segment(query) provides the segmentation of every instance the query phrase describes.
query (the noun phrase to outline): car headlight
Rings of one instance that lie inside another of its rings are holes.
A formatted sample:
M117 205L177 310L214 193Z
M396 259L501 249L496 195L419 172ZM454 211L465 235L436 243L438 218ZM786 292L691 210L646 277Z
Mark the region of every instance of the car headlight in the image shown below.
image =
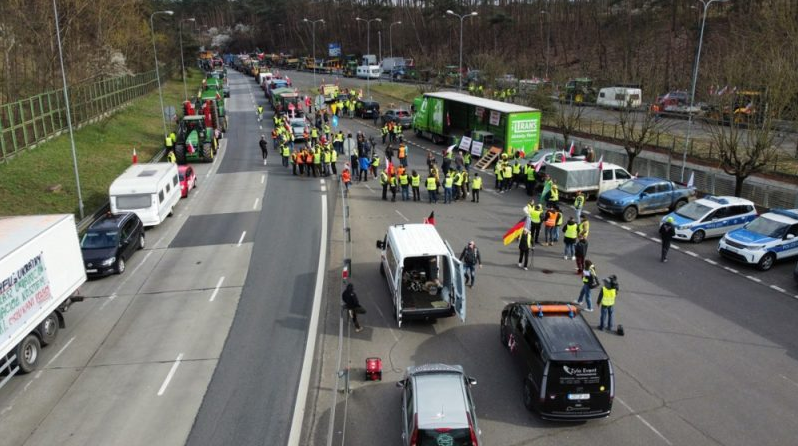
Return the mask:
M102 262L101 263L102 266L110 266L114 264L116 260L116 257L112 257L107 259Z

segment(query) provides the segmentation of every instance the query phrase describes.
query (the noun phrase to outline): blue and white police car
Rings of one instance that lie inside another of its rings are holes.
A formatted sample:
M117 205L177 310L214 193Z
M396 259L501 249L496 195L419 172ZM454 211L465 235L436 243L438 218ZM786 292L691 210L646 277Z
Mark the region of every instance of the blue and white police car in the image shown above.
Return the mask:
M741 227L757 217L757 212L753 202L741 198L729 196L710 196L690 202L662 218L662 224L670 217L674 218L675 238L679 240L699 243L708 237L718 237L723 235L727 232Z
M798 209L790 210L773 210L762 215L739 229L727 233L720 241L718 248L719 253L726 258L757 266L761 270L769 270L777 259L781 259L798 256Z

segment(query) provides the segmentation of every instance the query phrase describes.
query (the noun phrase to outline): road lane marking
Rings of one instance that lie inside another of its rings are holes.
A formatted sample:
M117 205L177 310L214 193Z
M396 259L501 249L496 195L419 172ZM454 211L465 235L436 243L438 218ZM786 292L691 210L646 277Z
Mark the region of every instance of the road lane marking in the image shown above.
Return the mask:
M725 270L738 275L739 271L733 268L726 266L724 266L724 268Z
M657 243L660 243L660 239L659 239L655 237L649 237L650 240ZM675 249L675 246L674 247Z
M156 396L162 396L174 375L183 357L183 353L180 353L177 357L169 372L166 377L159 390Z
M628 226L624 225L621 225L620 227L625 230L630 231L632 228Z
M641 422L658 436L667 444L672 446L672 443L661 433L655 428L646 420L641 416L634 411L631 407L622 400L616 396L614 399L618 401L640 420Z
M685 250L684 252L689 255L693 257L699 257L699 255L693 251Z
M74 335L50 360L46 363L45 368L49 367L66 349L75 339Z
M778 286L774 285L770 285L770 288L780 292L785 293L786 291L786 290Z
M260 183L263 184L264 184L266 176L264 173L262 176L261 174L261 179Z
M116 298L117 294L118 293L114 292L106 299L100 307L99 310L102 310L109 302L114 300Z
M395 210L396 213L404 219L404 220L409 222L410 220L406 217L400 212L397 210Z
M612 220L605 220L609 223L614 226L618 226L618 223Z
M253 206L253 210L257 209L258 204L259 202L259 198L256 198L254 203Z
M237 247L240 247L243 241L246 234L246 231L243 231L239 240L237 244Z
M323 292L324 278L326 267L327 243L327 205L326 194L321 195L321 231L318 268L316 274L316 279L312 311L308 328L308 334L302 367L300 371L300 378L292 418L290 431L287 446L299 446L302 428L304 423L305 409L309 388L309 384L313 357L315 352L316 339Z
M761 283L761 279L748 275L744 277L748 278L750 280L755 281L753 282Z
M672 245L671 248L678 251L682 249L680 247L676 245Z
M704 261L708 263L713 265L717 265L718 264L717 262L713 260L708 258L704 258Z
M209 302L213 302L215 299L223 282L225 278L225 276L221 276L217 283L215 288L209 300Z
M781 377L797 387L798 387L798 382L795 381L791 379L784 375L780 375Z
M646 237L648 236L643 232L641 231L635 231L635 235L636 234L640 236L645 238Z
M364 185L370 192L374 193L374 191L368 184L364 184Z
M326 192L326 186L325 184L321 184L320 190L322 191L320 192Z

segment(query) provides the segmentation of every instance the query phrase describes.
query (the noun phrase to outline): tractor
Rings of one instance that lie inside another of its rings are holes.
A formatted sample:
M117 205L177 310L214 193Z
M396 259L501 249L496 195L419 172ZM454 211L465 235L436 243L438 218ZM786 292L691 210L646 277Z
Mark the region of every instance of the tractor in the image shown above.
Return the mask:
M571 103L576 105L580 105L590 103L595 103L597 98L597 92L593 85L593 80L589 78L577 78L569 80L566 84L564 91L561 91L559 97L560 101L564 103Z
M212 108L213 126L221 132L225 133L227 129L227 121L224 103L224 94L221 80L212 78L205 80L203 87L198 96L198 102L197 107L200 108L202 104L208 101L212 102Z
M185 164L190 161L197 161L212 162L215 157L218 145L215 135L214 128L205 124L208 120L208 116L187 114L180 120L177 136L177 141L174 146L175 156L178 164Z

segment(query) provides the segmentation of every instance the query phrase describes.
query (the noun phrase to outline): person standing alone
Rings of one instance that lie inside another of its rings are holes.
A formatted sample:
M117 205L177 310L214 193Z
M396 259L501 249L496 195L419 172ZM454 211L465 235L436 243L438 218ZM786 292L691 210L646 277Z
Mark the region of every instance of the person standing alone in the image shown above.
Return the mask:
M459 258L463 262L465 271L466 285L473 287L475 280L476 270L477 264L480 269L482 266L480 253L473 240L468 242L468 244L463 250Z
M606 279L598 297L597 302L600 306L601 314L598 330L603 330L605 327L605 315L607 324L606 326L608 332L613 330L613 323L614 307L618 289L619 289L616 275L611 275Z
M661 262L666 262L668 261L667 257L673 237L675 236L674 217L667 217L666 221L661 225L659 229L659 233L661 238Z
M260 149L262 154L263 164L266 165L267 157L268 153L267 148L267 143L265 135L262 135L260 140L259 143Z
M342 295L342 299L344 303L344 307L346 308L350 318L355 326L355 331L359 332L363 330L363 328L359 323L357 316L358 313L363 314L365 311L360 305L354 289L353 284L349 283Z
M529 254L531 250L534 254L534 244L532 239L532 235L528 228L524 226L523 232L519 238L519 251L520 251L518 267L524 269L525 271L528 270L528 266Z

